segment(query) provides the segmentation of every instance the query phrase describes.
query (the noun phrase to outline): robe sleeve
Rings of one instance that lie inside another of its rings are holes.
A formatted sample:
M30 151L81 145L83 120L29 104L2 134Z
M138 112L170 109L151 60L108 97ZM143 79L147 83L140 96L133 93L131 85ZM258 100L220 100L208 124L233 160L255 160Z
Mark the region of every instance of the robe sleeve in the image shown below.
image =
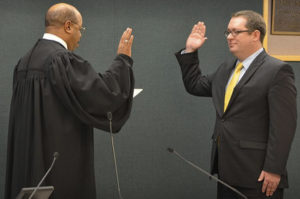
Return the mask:
M113 132L118 132L125 123L129 117L131 110L133 98L134 78L132 68L133 60L129 57L122 54L116 56L108 70L103 74L98 74L92 67L89 62L83 59L77 55L71 52L60 52L60 53L53 55L49 64L49 70L48 74L51 84L57 95L64 105L84 123L102 130L109 131L109 121L107 117L108 112L112 113Z

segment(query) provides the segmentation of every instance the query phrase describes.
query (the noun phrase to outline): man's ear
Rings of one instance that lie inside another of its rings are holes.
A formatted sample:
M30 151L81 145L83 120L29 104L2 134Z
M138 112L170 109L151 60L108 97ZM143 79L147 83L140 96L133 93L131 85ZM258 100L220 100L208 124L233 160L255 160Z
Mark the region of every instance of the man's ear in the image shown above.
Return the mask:
M69 20L67 20L64 24L64 28L65 32L70 33L71 32L71 28L72 22Z
M255 30L253 33L255 42L256 41L259 41L260 40L260 36L261 34L259 30Z

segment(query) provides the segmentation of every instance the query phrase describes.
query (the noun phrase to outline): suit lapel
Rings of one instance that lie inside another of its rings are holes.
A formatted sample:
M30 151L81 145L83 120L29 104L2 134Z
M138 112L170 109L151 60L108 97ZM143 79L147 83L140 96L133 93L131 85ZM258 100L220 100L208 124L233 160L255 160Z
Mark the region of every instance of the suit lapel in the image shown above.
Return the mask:
M243 86L248 82L255 73L260 66L261 66L264 61L265 56L267 55L265 51L264 51L258 55L253 61L242 78L238 83L234 89L228 105L226 110L224 114L230 109L230 107L233 103L235 99L238 95ZM224 96L225 96L225 90L224 92ZM224 99L224 97L222 98Z
M214 103L218 105L217 107L216 105L216 109L219 115L222 116L224 112L224 106L225 88L226 86L229 78L235 66L236 60L237 59L231 59L230 61L226 62L224 67L220 72L220 77L218 89L220 89L216 92L218 96L217 97L216 99L219 100Z

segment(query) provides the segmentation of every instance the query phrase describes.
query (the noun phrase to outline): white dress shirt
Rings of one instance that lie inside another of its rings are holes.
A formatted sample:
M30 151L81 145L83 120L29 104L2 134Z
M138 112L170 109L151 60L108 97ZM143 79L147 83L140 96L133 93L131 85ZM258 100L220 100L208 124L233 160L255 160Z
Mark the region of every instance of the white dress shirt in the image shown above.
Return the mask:
M243 66L240 72L240 75L238 80L237 83L239 82L249 67L254 60L263 50L263 48L261 48L247 58L242 62L243 64ZM226 90L228 85L232 78L235 68L234 68L228 81L225 89ZM235 67L241 62L238 60Z
M57 36L53 34L49 33L44 33L43 38L43 39L55 41L59 43L65 47L67 49L68 49L67 46L67 44L64 40Z

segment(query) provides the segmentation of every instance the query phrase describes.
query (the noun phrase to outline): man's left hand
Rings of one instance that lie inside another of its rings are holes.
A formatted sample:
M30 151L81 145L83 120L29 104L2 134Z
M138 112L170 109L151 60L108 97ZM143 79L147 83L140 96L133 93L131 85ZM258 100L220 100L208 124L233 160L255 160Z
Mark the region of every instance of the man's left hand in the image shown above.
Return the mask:
M263 181L262 190L263 193L266 193L266 196L272 196L273 194L276 190L279 184L281 177L281 176L277 174L264 171L262 171L258 179L258 181Z

